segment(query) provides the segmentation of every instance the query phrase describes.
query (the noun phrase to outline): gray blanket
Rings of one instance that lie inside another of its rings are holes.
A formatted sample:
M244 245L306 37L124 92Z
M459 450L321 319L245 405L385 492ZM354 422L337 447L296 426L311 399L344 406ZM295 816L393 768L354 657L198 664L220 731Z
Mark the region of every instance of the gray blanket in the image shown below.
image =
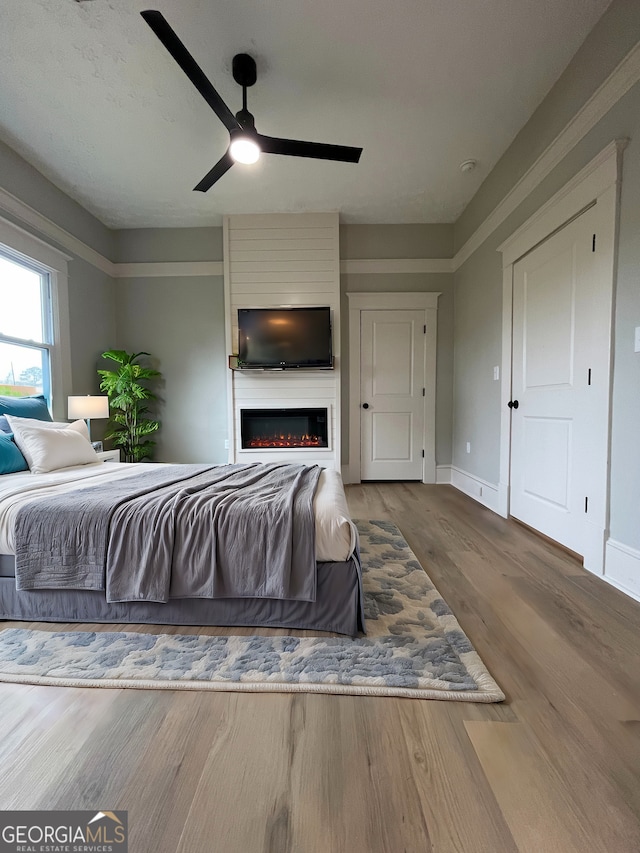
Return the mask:
M16 583L19 590L51 588L106 589L107 601L161 601L181 597L225 598L252 597L314 601L316 589L314 495L320 473L320 468L279 463L217 466L162 466L116 482L76 490L61 497L34 500L19 511L16 522Z

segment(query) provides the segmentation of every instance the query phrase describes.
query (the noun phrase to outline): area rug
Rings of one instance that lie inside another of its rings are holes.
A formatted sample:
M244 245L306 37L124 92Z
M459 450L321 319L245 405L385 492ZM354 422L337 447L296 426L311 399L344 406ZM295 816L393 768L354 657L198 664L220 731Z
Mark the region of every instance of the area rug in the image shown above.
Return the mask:
M120 632L56 632L22 629L0 630L0 681L61 686L207 690L261 692L303 692L384 696L497 703L505 698L456 620L395 525L385 520L357 522L360 536L367 635L358 638L322 636L298 637L270 632L269 636L214 636Z

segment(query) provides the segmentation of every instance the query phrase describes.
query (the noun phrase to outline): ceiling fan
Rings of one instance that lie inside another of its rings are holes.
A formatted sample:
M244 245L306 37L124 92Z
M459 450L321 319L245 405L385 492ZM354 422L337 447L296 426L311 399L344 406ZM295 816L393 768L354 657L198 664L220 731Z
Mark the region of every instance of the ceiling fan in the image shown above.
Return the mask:
M255 84L257 77L255 60L249 54L238 54L233 57L232 70L234 79L243 89L243 107L235 116L230 110L159 10L146 10L140 14L228 130L230 135L230 144L225 154L193 189L204 193L227 172L235 162L252 163L257 161L261 153L267 153L357 163L362 152L362 148L294 140L267 136L257 132L253 115L247 110L246 89Z

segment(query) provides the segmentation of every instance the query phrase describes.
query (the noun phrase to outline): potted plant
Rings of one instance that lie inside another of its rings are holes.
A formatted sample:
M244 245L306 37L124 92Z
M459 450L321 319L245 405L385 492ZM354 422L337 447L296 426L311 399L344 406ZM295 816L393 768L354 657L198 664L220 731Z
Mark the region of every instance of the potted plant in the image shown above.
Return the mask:
M148 352L129 353L123 350L110 350L103 353L102 357L118 363L119 367L115 370L98 370L101 380L100 389L108 395L111 413L111 417L105 438L113 440L114 444L124 452L124 462L138 462L144 459L151 458L156 442L148 437L160 427L159 422L149 417L146 401L157 397L146 387L146 382L161 375L158 371L140 364L138 359L142 356L149 356Z

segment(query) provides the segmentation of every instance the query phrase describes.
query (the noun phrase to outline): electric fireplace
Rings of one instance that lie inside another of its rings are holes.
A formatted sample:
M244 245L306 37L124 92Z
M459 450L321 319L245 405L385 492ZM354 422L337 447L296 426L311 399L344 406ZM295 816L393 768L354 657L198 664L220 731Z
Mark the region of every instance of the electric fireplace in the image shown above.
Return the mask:
M240 409L241 433L241 449L299 449L328 448L328 410L324 408L273 408L269 409Z

